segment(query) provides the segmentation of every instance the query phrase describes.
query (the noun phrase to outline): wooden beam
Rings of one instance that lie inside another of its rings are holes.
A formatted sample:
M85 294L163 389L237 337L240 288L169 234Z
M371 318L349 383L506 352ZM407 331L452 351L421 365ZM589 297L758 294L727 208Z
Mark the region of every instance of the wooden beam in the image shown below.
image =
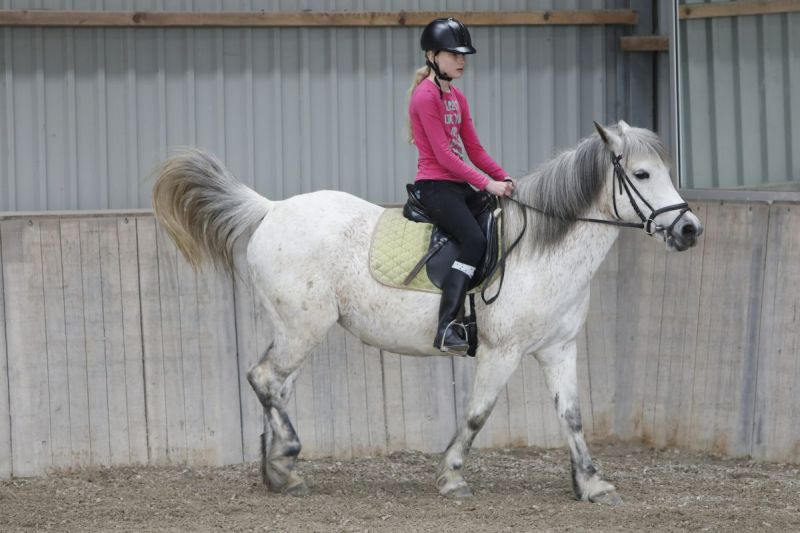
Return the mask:
M695 19L719 17L726 17L752 15L759 15L794 12L800 11L800 0L748 0L744 1L736 1L712 3L684 5L679 8L679 19Z
M506 26L559 25L634 25L638 23L638 14L633 10L514 11L510 12L485 11L443 12L422 11L414 12L226 12L144 12L37 10L0 10L0 26L75 27L362 27L423 26L435 18L453 16L470 26Z
M625 36L621 38L620 45L620 50L628 52L664 52L669 50L669 37L661 35L639 35L635 36Z

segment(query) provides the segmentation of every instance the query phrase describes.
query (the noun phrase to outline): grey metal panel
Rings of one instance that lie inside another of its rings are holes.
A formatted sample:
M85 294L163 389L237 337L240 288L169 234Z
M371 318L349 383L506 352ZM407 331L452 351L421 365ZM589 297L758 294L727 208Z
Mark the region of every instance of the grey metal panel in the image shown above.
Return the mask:
M800 129L797 119L800 115L800 98L796 89L800 80L800 48L797 35L800 31L800 13L685 20L680 22L682 49L680 68L682 87L682 149L684 153L684 187L730 187L784 182L800 180L800 159L797 155L800 144Z
M321 188L341 189L376 202L399 202L404 196L403 184L414 178L417 150L405 142L407 92L413 71L423 63L415 28L0 28L0 132L0 210L124 209L149 206L150 172L172 147L197 144L219 155L240 179L274 200ZM631 66L618 57L618 40L624 30L616 26L544 27L479 27L472 30L479 53L468 60L468 72L459 84L468 97L483 145L512 175L522 175L592 131L592 121L630 120L628 90ZM625 7L629 2L594 0L500 2L496 0L392 2L345 0L303 2L78 0L46 3L49 9L161 10L383 10L387 9L454 10L589 9ZM41 1L0 1L4 8L37 8Z

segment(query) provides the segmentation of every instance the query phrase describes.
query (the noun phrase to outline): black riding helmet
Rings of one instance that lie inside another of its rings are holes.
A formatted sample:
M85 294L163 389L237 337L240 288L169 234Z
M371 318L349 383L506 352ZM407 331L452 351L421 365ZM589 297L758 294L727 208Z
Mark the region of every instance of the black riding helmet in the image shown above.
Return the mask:
M472 45L470 33L464 24L453 18L442 18L433 20L424 29L420 41L421 47L423 51L432 51L436 52L444 50L454 53L465 54L473 54L477 52Z
M472 45L470 33L464 24L453 18L442 18L433 20L424 29L421 36L420 44L423 51L434 51L434 56L443 50L457 54L473 54L477 52ZM443 98L439 80L452 81L451 77L440 70L437 62L429 60L426 55L426 64L435 74L435 81Z

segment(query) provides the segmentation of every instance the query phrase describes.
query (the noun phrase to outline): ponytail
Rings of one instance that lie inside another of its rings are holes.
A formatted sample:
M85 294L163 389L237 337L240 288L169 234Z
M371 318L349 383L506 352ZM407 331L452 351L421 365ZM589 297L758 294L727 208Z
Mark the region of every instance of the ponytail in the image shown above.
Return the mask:
M430 75L431 71L430 67L426 65L426 66L420 68L415 71L413 81L408 92L408 102L410 102L412 95L417 86L426 78ZM406 125L407 133L406 137L409 144L414 144L413 133L411 129L410 116Z

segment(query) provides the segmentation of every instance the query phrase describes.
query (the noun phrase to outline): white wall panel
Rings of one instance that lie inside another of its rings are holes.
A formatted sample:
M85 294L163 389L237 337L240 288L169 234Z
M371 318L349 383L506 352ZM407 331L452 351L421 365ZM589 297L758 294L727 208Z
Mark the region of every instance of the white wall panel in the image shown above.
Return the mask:
M149 214L127 215L113 211L103 216L0 216L0 410L0 477L40 474L54 468L112 464L222 464L258 460L262 424L261 407L243 375L269 344L273 332L246 276L234 279L213 271L195 274ZM588 320L578 337L578 375L587 437L640 439L658 446L684 446L731 456L750 455L760 460L799 462L797 334L798 234L792 230L800 216L795 203L691 201L706 230L697 247L684 253L667 253L659 243L635 232L623 232L595 278ZM440 453L463 418L475 369L474 359L402 356L367 347L338 326L331 330L301 371L288 409L303 443L303 457L351 457L409 449ZM536 361L527 357L500 396L491 418L474 443L480 448L525 445L563 447L564 440ZM240 241L236 253L241 259L246 244Z

